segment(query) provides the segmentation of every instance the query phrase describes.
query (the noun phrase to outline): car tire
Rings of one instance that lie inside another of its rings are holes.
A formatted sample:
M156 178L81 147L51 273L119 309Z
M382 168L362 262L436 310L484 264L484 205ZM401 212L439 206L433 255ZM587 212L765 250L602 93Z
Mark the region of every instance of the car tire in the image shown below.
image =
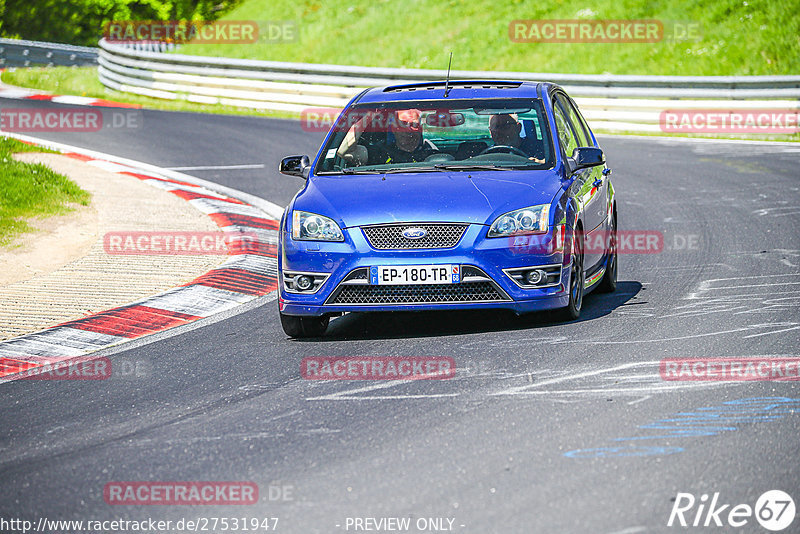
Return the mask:
M583 249L583 240L573 237L572 242L569 294L569 300L567 306L559 310L559 319L566 321L578 319L580 315L583 301L585 286L585 275L583 262L584 258ZM582 231L577 231L575 235L582 235Z
M609 257L606 267L606 271L596 290L602 293L610 293L615 291L617 287L618 265L618 260L617 219L616 212L614 212L612 222Z
M327 328L329 321L329 316L310 316L304 317L287 315L280 313L281 324L285 334L293 338L302 338L319 337L323 335Z

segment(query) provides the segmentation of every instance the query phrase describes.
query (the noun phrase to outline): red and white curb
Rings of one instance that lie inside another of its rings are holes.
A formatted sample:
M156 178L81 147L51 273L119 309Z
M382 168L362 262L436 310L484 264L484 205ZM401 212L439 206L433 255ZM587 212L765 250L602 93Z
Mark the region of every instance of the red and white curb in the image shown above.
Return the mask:
M157 172L155 167L97 153L56 144L16 135L22 140L61 150L64 154L109 171L131 176L181 197L211 218L225 233L232 233L230 257L219 266L183 286L174 288L162 294L61 324L42 331L0 342L0 383L36 374L39 370L61 367L92 352L220 313L263 296L277 289L277 254L279 206L240 192L233 198L210 188L235 192L225 187L216 187L205 181L170 171ZM242 234L246 238L238 241L235 234ZM251 198L259 207L246 200Z
M16 99L34 101L45 101L63 104L90 106L95 106L140 109L141 105L116 102L97 98L79 96L61 95L55 95L35 90L0 84L0 98Z

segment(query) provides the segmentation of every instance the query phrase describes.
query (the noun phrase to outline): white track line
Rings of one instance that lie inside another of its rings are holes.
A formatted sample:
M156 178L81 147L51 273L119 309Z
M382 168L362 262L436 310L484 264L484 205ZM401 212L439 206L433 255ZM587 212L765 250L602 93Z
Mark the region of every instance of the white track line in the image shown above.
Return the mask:
M140 169L161 177L192 183L243 201L260 209L276 220L281 220L284 209L276 204L257 196L179 172L170 170L146 163L116 156L92 150L11 132L2 132L2 135L27 141L60 151L80 153L96 159L103 159L123 165Z
M265 164L242 164L240 165L231 165L209 166L198 166L176 167L164 167L165 169L175 171L186 171L209 170L229 170L252 169L260 169L265 168Z
M452 397L459 396L461 393L437 394L409 395L364 396L356 396L356 394L392 387L404 384L416 382L418 380L394 380L368 386L342 391L327 395L306 398L307 401L330 400L391 400L410 399L431 398Z

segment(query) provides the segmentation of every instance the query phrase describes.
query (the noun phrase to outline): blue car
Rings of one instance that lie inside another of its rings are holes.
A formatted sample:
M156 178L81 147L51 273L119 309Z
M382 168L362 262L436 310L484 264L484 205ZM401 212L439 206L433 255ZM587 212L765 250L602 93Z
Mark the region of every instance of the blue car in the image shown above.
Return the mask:
M354 97L332 125L313 163L306 155L283 158L279 172L308 180L286 208L279 229L279 309L283 331L290 337L321 336L331 317L351 312L477 309L509 309L519 314L548 309L562 320L578 319L585 294L592 290L615 291L617 280L617 208L605 156L573 100L556 84L512 81L446 81L371 88Z

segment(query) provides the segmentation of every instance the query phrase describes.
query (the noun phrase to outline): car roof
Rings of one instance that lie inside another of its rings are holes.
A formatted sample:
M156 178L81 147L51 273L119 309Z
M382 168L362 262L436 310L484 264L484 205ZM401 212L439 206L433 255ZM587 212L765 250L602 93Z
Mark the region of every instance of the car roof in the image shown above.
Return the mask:
M372 88L365 91L352 103L372 103L402 101L435 100L443 100L445 85L449 85L448 99L535 98L540 98L556 85L549 82L518 81L510 80L451 80L447 81L420 82Z

